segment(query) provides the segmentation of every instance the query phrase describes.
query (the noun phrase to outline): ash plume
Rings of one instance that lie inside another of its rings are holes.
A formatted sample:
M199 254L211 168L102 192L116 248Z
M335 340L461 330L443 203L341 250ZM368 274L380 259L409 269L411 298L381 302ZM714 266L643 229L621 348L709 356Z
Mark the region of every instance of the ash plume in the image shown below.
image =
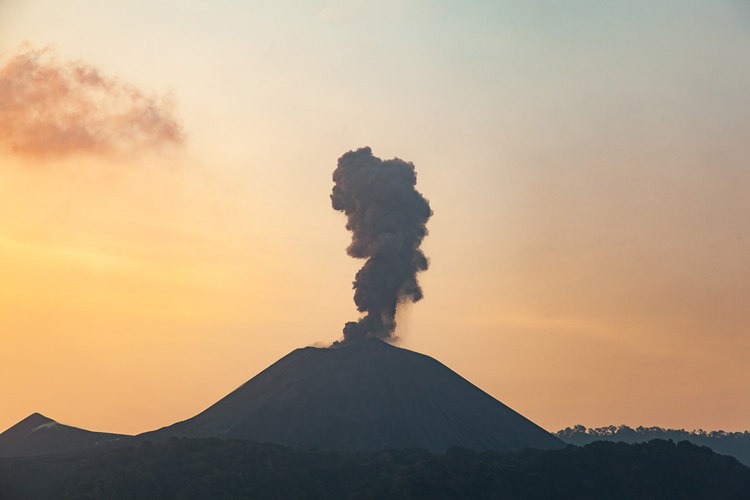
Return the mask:
M347 322L344 328L344 343L371 337L394 339L396 309L399 303L419 301L423 296L416 274L428 269L428 260L419 247L427 233L426 224L432 213L428 202L416 189L416 172L413 164L396 158L384 161L374 156L370 148L366 147L345 153L338 161L338 165L333 174L334 185L331 197L333 209L344 212L347 217L346 228L352 232L352 241L347 250L349 256L368 260L357 273L353 284L355 305L359 311L366 314L356 322Z
M58 62L50 48L35 50L23 46L21 51L0 67L0 143L8 146L13 153L35 157L68 155L74 153L105 155L116 154L129 154L170 144L180 145L183 141L184 133L173 111L174 106L170 96L149 95L134 86L103 74L96 68L82 62Z

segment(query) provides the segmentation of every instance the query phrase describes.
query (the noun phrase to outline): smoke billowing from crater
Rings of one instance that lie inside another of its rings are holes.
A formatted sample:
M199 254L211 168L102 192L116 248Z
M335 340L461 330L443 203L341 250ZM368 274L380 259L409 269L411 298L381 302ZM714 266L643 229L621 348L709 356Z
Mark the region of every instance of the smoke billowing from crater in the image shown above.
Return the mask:
M428 260L419 247L427 233L426 224L432 213L428 202L416 189L416 172L413 164L396 158L384 161L374 156L368 147L345 153L338 161L338 165L333 174L334 185L331 197L333 209L346 213L348 219L346 228L352 232L352 241L347 250L348 255L368 260L357 273L353 284L355 303L359 311L366 314L356 322L347 322L344 328L344 343L374 336L387 339L394 338L396 309L399 303L419 301L423 295L416 276L418 272L428 269Z

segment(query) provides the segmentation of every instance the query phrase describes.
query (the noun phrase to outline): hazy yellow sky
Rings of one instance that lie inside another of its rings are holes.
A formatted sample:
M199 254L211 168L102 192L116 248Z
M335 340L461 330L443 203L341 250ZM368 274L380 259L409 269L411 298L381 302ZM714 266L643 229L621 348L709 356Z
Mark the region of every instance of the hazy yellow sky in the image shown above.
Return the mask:
M102 431L137 433L190 418L296 347L338 340L344 323L357 318L350 281L362 263L346 256L345 217L330 207L331 174L341 153L367 145L381 158L399 157L416 165L419 189L435 210L423 247L432 267L419 277L426 298L398 314L400 345L432 356L551 432L575 424L750 430L750 92L750 5L743 0L577 1L292 0L272 2L137 0L131 2L0 0L0 431L36 411L67 424ZM22 72L18 61L36 61L35 72Z

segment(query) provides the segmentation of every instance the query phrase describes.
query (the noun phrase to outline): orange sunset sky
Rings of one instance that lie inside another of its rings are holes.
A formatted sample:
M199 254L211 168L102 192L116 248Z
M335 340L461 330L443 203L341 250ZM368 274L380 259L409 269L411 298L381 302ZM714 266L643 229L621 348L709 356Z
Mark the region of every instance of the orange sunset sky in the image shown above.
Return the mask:
M346 256L345 216L330 207L331 174L343 152L368 145L382 159L398 157L416 164L419 190L435 210L423 248L432 266L419 277L426 298L399 311L398 345L433 356L499 400L552 432L579 423L592 427L619 424L734 431L750 429L750 8L744 0L584 1L374 0L190 1L0 0L0 432L35 411L66 424L99 431L139 433L193 416L293 349L338 340L344 323L357 318L351 283L362 262Z

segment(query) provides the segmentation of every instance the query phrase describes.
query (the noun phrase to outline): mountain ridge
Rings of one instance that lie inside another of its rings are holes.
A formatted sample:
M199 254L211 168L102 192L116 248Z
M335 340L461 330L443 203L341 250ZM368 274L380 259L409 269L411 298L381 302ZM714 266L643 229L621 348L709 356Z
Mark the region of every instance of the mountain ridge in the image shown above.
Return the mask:
M165 427L133 436L92 432L59 424L39 414L34 414L0 435L0 456L28 456L104 447L136 445L145 441L165 441L172 437L206 437L247 439L301 448L337 449L344 451L419 447L435 452L442 452L453 446L482 450L517 451L526 448L552 449L565 447L565 443L472 384L434 358L389 344L376 337L324 348L306 347L295 349L197 415ZM43 434L33 430L40 426L46 430Z
M472 384L434 358L391 345L379 339L372 338L329 348L308 347L296 349L196 416L164 428L137 436L139 440L150 439L162 440L171 437L225 437L249 439L298 447L335 448L345 450L420 447L433 451L444 451L451 446L516 451L527 447L556 448L564 446L563 442Z
M13 457L34 456L72 452L88 449L101 448L108 446L117 441L131 437L123 434L96 432L66 425L35 412L0 434L0 458Z

